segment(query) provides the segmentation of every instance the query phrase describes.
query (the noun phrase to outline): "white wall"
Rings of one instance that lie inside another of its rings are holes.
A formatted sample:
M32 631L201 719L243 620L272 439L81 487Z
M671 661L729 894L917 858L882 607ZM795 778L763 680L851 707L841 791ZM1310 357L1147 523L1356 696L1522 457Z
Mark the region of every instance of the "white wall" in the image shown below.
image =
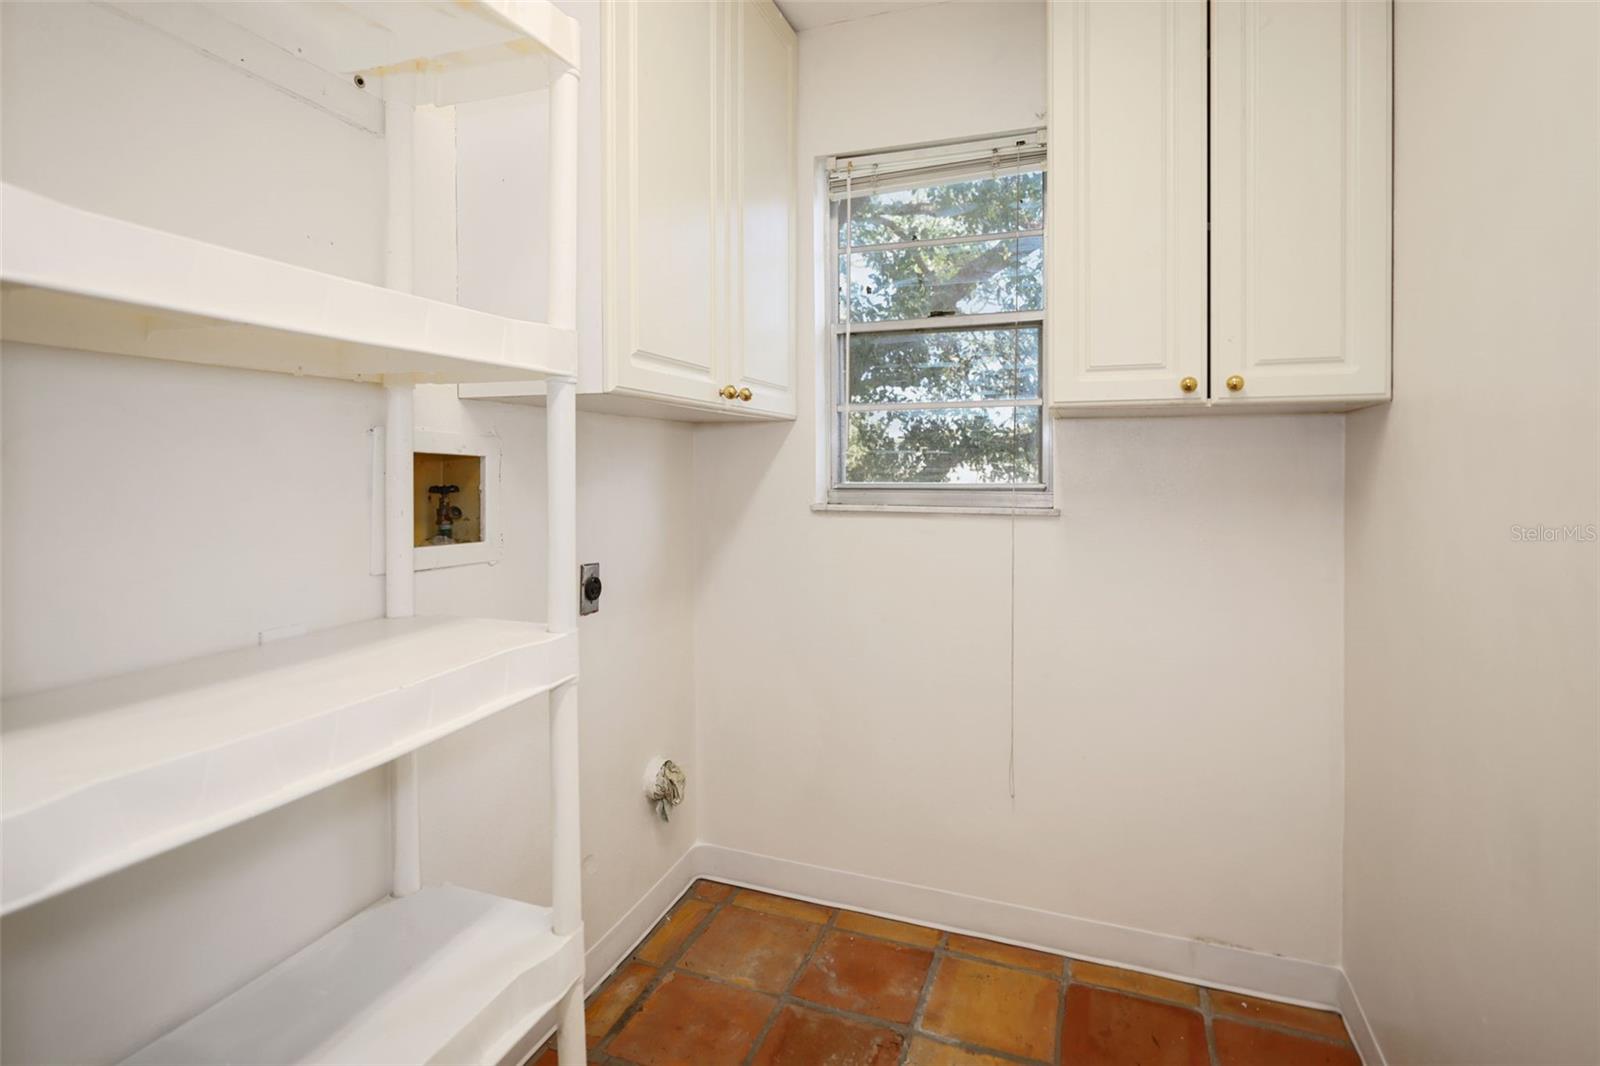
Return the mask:
M1396 12L1395 397L1393 407L1351 415L1348 428L1347 800L1345 965L1391 1063L1592 1063L1600 1060L1600 687L1596 542L1518 540L1513 527L1600 522L1600 333L1596 304L1600 275L1600 6L1590 3L1401 3Z
M819 426L815 413L819 311L800 324L798 424L699 428L694 441L696 511L700 525L695 650L706 840L718 844L1191 938L1215 940L1322 962L1338 961L1340 916L1343 515L1343 424L1337 416L1056 423L1059 517L1016 520L1016 800L1008 796L1011 524L1004 518L812 513ZM1026 127L1039 123L1045 100L1043 3L967 3L958 1L812 30L800 35L799 187L812 190L819 156ZM799 307L819 307L810 240L801 243Z
M315 628L382 614L382 579L368 575L369 427L382 423L382 391L372 387L10 345L4 347L4 683L8 695L252 643L259 630L298 623ZM74 203L372 281L382 274L382 141L100 8L82 4L2 4L4 178ZM3 920L0 1005L5 1021L0 1059L17 1063L115 1061L388 891L386 782L378 771ZM608 587L601 613L581 622L585 917L591 942L608 929L696 839L695 799L663 827L638 792L646 757L693 751L691 430L674 424L583 415L579 423L579 553L603 563ZM533 701L430 748L423 756L424 875L535 900L548 895L543 701ZM508 538L502 563L419 574L418 610L538 619L544 608L543 412L531 407L457 403L446 389L419 393L418 426L501 438ZM478 303L505 296L463 292Z

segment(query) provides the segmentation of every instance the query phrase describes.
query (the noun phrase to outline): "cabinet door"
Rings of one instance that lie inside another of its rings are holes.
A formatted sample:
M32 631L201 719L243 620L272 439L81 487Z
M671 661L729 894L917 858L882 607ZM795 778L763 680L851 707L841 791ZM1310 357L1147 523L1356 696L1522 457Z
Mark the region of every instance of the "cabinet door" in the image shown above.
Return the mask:
M728 378L736 387L750 390L750 401L734 401L739 407L774 414L794 415L795 107L796 37L771 0L747 0L730 6L733 65L729 112L730 144L729 263Z
M1347 397L1366 401L1388 397L1390 377L1390 245L1391 11L1381 0L1220 0L1212 6L1212 395L1220 403L1273 399ZM1228 378L1243 379L1238 390L1227 387Z
M1047 262L1051 401L1061 411L1086 406L1204 403L1206 376L1206 8L1203 0L1165 0L1161 2L1049 4L1050 121Z
M722 233L722 173L725 42L723 5L712 0L618 0L603 6L606 149L604 336L607 390L680 398L707 404L719 402L721 359L717 350L723 288L717 284Z

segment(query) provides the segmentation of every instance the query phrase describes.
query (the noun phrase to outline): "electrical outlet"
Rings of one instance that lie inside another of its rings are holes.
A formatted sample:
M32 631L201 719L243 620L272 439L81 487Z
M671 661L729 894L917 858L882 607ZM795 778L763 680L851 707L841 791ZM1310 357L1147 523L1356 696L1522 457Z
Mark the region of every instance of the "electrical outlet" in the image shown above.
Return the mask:
M599 572L599 563L580 564L579 611L580 616L596 613L599 609L599 601L603 588Z

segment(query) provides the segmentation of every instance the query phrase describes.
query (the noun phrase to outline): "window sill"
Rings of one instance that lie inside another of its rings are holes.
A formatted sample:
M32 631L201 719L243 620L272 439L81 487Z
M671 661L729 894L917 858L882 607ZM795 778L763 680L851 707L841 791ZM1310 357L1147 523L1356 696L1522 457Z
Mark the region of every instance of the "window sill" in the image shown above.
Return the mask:
M817 502L811 505L811 511L818 513L834 512L847 513L863 513L982 516L1060 517L1060 508L1035 506L1010 508L995 506L943 506L921 505Z

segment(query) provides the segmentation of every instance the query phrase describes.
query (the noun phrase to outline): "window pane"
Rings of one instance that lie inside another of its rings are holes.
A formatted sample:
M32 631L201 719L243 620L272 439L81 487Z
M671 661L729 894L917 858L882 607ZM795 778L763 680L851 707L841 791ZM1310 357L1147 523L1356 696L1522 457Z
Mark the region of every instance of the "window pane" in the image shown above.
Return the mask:
M1043 229L1044 174L1042 170L875 194L856 195L848 202L849 233L845 226L846 208L839 208L839 246L879 244L953 237L973 237Z
M1040 309L1043 305L1043 238L1030 237L855 253L848 261L851 321L884 321Z
M1036 327L969 330L945 330L854 334L849 339L847 395L851 404L919 403L1039 397L1040 330Z
M845 456L845 478L848 483L969 484L976 485L1039 484L1042 432L1040 407L998 407L932 410L849 412Z

